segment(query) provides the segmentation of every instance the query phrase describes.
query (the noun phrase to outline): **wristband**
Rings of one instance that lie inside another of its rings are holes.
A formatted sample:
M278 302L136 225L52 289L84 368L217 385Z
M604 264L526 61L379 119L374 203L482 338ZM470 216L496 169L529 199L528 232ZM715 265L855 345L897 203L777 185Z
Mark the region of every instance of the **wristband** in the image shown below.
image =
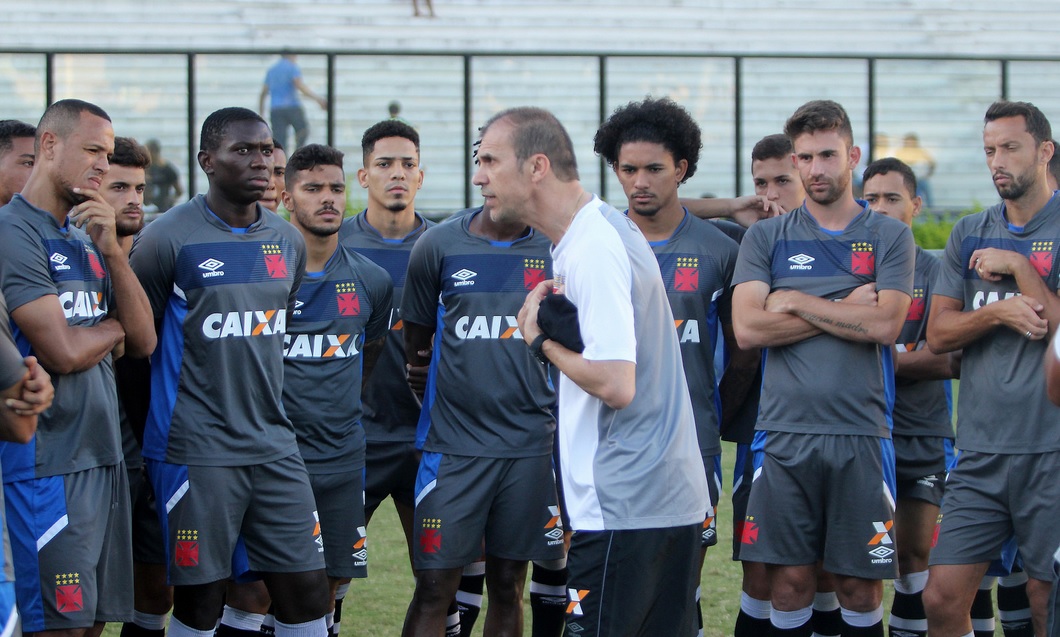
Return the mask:
M548 338L547 334L541 333L528 345L531 353L537 360L543 364L548 364L551 362L543 352L542 348L543 344Z

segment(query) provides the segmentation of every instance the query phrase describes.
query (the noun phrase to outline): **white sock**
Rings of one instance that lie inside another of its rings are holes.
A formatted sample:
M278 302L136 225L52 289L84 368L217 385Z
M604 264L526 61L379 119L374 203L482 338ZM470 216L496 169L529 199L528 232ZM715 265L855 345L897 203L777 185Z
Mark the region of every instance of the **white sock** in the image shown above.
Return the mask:
M870 627L882 622L883 616L883 608L882 604L874 610L867 612L859 612L841 608L841 612L843 620L847 625L854 627Z
M770 618L771 624L775 627L781 629L792 629L800 627L806 624L811 620L812 614L812 605L805 608L792 611L779 611L775 609L771 609Z
M903 575L899 578L894 580L894 588L896 592L908 595L917 594L923 592L927 582L928 576L928 571L921 571Z
M172 616L169 626L168 635L172 637L213 637L215 629L201 630L197 630L187 626L182 623L176 618Z
M224 607L221 619L221 624L241 630L259 632L265 617L264 615L241 610L232 607L226 604Z
M766 620L770 619L772 609L770 600L761 600L750 597L746 592L741 592L740 609L747 615L755 619L762 620Z
M277 620L275 624L276 637L324 637L327 632L327 628L324 616L317 619L302 623L294 624L286 624Z
M164 630L167 614L156 615L133 610L133 623L142 628L149 630Z

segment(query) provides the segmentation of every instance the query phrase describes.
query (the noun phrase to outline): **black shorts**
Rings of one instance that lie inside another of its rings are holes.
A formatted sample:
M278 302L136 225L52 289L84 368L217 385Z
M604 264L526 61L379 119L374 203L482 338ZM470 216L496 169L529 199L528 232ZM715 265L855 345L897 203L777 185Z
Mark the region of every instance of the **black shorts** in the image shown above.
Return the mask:
M128 474L132 512L132 538L133 560L137 563L161 565L166 564L164 541L154 492L146 473L146 466L128 470Z
M365 515L370 518L378 506L389 496L396 502L413 508L415 500L415 485L419 462L419 452L415 449L414 442L368 442L366 448L365 485Z
M573 535L568 556L568 602L565 634L580 637L616 637L630 635L674 636L695 634L696 617L695 592L697 585L697 568L702 526L696 525L657 529L607 531L579 531Z

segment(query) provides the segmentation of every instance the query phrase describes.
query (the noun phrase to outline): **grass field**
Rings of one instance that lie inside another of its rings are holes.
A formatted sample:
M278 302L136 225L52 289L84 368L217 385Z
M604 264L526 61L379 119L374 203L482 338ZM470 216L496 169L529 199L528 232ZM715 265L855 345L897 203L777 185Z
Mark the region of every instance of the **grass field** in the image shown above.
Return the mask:
M341 634L345 637L395 637L399 635L414 585L408 562L406 544L392 505L388 500L378 510L369 528L369 579L354 581L344 604ZM739 564L731 560L732 523L731 514L731 478L735 452L732 444L724 443L723 474L725 481L717 523L719 544L708 551L702 577L704 632L705 637L723 637L732 634L732 628L739 609L741 574ZM104 634L108 637L118 637L119 625L108 625ZM527 635L530 625L528 594L524 606ZM885 588L885 611L890 607L891 588L888 584ZM482 616L473 635L481 636ZM996 635L1003 635L998 621Z

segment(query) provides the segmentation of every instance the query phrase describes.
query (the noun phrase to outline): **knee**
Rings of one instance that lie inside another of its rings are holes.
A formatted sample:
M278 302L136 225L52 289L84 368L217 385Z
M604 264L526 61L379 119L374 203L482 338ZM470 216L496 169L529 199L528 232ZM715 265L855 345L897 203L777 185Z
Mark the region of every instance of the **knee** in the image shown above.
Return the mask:
M948 596L943 589L943 587L937 578L929 578L922 595L922 600L926 614L929 618L942 616L946 613Z
M842 607L850 611L864 613L870 612L879 608L882 602L882 582L870 580L858 580L854 581L846 581L839 584L836 591Z
M267 580L268 591L273 602L273 607L277 621L287 624L303 623L324 617L330 611L329 584L324 569L298 573L271 574Z
M459 585L461 569L449 570L431 570L419 570L416 575L416 584L414 596L414 603L424 608L434 609L441 608L447 608L454 598Z

